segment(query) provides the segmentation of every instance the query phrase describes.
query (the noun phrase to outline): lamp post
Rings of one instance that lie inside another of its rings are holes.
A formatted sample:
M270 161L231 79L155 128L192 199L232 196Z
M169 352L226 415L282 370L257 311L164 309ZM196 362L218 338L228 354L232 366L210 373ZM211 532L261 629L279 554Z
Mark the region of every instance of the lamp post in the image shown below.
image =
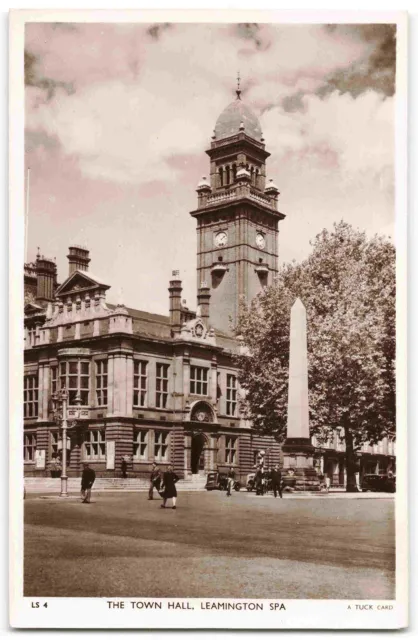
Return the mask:
M68 496L67 456L67 430L77 425L75 421L69 424L68 419L68 391L64 388L60 390L59 394L53 396L53 403L57 410L56 415L57 422L61 419L62 439L62 464L60 497L67 498ZM79 408L81 404L81 399L78 393L75 399L76 407L77 405L76 415L78 418L79 412ZM59 404L61 408L61 412L58 411Z

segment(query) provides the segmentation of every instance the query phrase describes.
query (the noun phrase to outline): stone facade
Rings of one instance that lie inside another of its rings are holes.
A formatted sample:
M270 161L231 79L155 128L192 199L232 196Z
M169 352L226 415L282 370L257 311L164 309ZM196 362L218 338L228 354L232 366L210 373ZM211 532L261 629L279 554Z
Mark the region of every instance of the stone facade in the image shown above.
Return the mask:
M234 466L242 481L252 471L259 452L263 450L267 467L283 461L280 445L271 438L256 436L241 411L241 397L233 358L240 346L230 330L236 321L241 300L249 301L266 285L272 283L277 270L279 222L285 218L277 209L278 189L271 181L266 185L266 150L257 118L243 105L238 92L237 99L218 119L208 154L210 159L210 180L203 179L197 187L198 207L191 214L197 224L197 311L191 311L182 304L182 282L175 271L168 287L168 315L155 314L107 303L108 285L89 271L90 256L87 249L73 246L68 249L68 276L58 285L55 263L38 254L35 262L25 265L25 296L24 465L25 475L50 475L52 460L59 458L63 446L68 446L68 476L80 476L83 461L88 461L99 476L120 476L122 459L128 460L128 475L147 478L154 460L164 469L170 462L183 479ZM68 418L70 422L67 443L61 442L60 419L51 401L61 388L68 390Z

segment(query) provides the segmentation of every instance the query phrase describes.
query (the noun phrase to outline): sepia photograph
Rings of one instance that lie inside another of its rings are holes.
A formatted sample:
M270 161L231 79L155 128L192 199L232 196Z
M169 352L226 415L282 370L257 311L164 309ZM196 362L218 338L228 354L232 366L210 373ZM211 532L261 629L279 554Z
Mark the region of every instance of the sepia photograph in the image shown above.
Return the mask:
M240 21L239 12L204 21L192 14L184 21L167 14L167 21L139 18L110 19L105 13L67 12L63 19L32 11L14 18L20 34L14 45L19 64L11 84L20 87L22 118L15 127L24 143L14 176L23 263L17 269L23 291L16 318L22 367L12 428L18 453L10 453L22 510L22 600L44 621L57 599L96 600L123 626L123 608L143 626L138 611L157 618L182 610L182 626L198 627L195 614L267 615L269 627L297 601L340 601L343 628L368 619L379 628L399 628L393 615L407 576L399 584L399 526L406 530L405 451L396 445L406 432L398 338L404 328L404 300L397 298L397 262L404 237L396 231L401 216L396 198L405 176L396 171L397 115L406 93L405 62L398 52L406 30L402 15L342 20L335 13L322 22L278 20L268 13L257 21Z

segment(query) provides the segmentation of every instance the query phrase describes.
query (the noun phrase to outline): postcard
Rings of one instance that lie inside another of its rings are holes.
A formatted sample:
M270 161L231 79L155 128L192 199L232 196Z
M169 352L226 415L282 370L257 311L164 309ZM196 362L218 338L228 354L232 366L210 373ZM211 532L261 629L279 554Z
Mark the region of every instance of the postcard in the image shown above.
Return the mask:
M10 466L10 624L16 628L234 629L399 629L408 626L406 333L406 184L407 17L405 13L224 11L24 11L10 15L10 318L11 361Z

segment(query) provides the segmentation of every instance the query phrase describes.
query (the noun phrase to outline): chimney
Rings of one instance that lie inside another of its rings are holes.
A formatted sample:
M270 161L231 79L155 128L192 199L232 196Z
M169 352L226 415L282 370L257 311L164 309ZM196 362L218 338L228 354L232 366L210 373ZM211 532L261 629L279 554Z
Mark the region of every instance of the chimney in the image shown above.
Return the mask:
M182 284L180 279L178 279L179 274L178 270L172 272L173 279L170 281L168 291L169 289L169 295L170 323L171 323L173 332L180 332L181 326L181 304Z
M201 318L208 323L209 321L209 307L211 294L210 293L210 289L206 282L202 282L200 288L198 292L197 300Z
M55 263L51 260L45 258L45 257L38 254L36 261L37 290L36 297L38 302L45 302L53 301L56 287L57 273L57 268Z
M69 261L69 275L71 275L74 271L78 270L83 271L88 271L88 267L90 260L89 255L89 251L85 248L75 245L69 247L69 253L67 257Z

